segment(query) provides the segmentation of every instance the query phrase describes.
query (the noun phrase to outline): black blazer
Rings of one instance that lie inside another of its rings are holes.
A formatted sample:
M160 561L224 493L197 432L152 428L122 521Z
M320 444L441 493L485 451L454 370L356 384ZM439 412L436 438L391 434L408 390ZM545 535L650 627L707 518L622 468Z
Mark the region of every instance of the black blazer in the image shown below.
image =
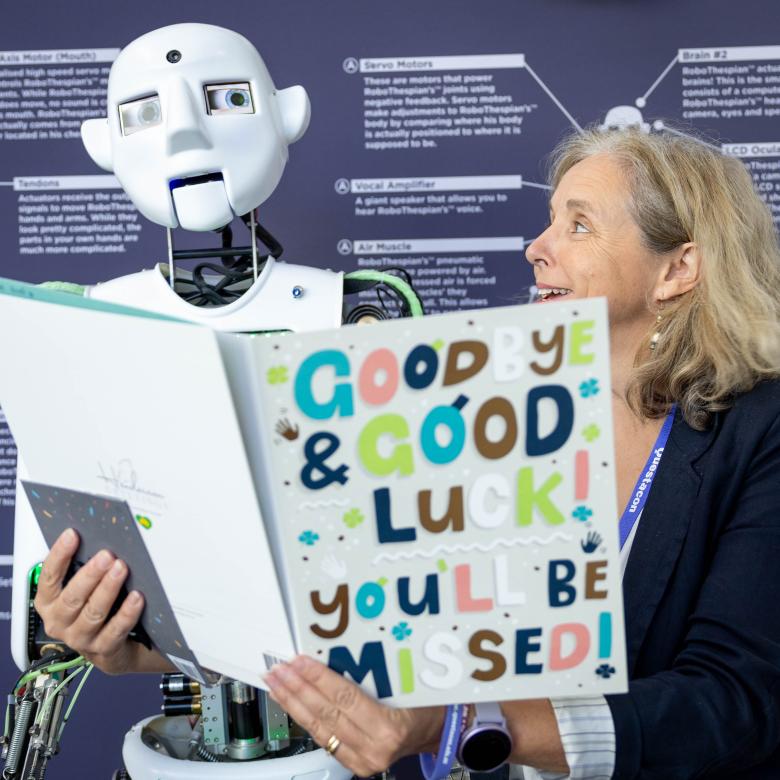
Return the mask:
M668 780L699 777L760 780L780 778L780 381L766 382L738 398L731 409L717 415L711 428L703 433L692 429L677 415L633 543L623 580L630 693L607 697L615 723L617 755L614 780L633 778Z

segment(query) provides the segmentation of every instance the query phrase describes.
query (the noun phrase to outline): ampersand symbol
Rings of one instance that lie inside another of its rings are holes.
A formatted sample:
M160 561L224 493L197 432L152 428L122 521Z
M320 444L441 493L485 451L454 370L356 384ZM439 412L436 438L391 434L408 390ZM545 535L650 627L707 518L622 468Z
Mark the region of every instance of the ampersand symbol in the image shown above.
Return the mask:
M316 490L326 487L335 481L344 484L349 480L346 474L349 467L344 464L333 470L325 464L327 459L337 451L340 445L340 439L335 435L328 432L319 432L309 437L304 447L304 452L307 462L301 472L301 480L307 489ZM317 445L323 440L327 445L318 452ZM323 475L315 480L314 476L315 470Z

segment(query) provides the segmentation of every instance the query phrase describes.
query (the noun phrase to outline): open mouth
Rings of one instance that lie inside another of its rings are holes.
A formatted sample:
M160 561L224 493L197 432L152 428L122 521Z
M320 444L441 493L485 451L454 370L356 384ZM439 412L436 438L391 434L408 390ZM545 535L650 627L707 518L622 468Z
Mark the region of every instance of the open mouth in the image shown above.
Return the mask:
M171 191L178 188L183 187L201 184L213 181L223 181L223 176L221 172L217 172L211 173L187 177L171 179L169 183L169 187Z
M539 288L537 291L537 302L541 302L561 299L571 295L573 291L567 288Z

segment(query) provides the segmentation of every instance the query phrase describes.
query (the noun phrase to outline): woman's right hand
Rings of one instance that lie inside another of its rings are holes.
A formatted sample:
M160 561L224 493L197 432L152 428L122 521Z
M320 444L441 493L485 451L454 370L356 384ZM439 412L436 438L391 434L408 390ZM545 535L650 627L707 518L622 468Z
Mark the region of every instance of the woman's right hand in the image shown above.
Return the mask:
M172 668L160 654L128 639L128 635L138 621L143 610L144 600L140 593L133 591L125 598L117 612L108 620L108 615L128 574L127 565L104 549L93 557L63 586L63 580L79 544L79 536L70 528L59 537L44 560L34 604L35 608L43 620L45 630L48 635L63 642L106 673L117 674L138 671L166 671Z

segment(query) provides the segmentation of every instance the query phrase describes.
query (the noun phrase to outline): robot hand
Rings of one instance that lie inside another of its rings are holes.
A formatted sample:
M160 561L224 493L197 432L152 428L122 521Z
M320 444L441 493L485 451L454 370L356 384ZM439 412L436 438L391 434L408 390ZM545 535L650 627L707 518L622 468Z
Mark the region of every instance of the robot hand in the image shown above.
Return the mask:
M144 606L143 595L134 591L127 596L114 614L110 615L128 572L126 564L105 550L92 557L65 585L64 581L79 543L79 536L72 529L62 534L54 545L44 561L34 606L43 620L47 634L62 641L104 672L111 674L119 674L136 671L169 671L172 667L160 654L130 640L128 635L138 621Z

